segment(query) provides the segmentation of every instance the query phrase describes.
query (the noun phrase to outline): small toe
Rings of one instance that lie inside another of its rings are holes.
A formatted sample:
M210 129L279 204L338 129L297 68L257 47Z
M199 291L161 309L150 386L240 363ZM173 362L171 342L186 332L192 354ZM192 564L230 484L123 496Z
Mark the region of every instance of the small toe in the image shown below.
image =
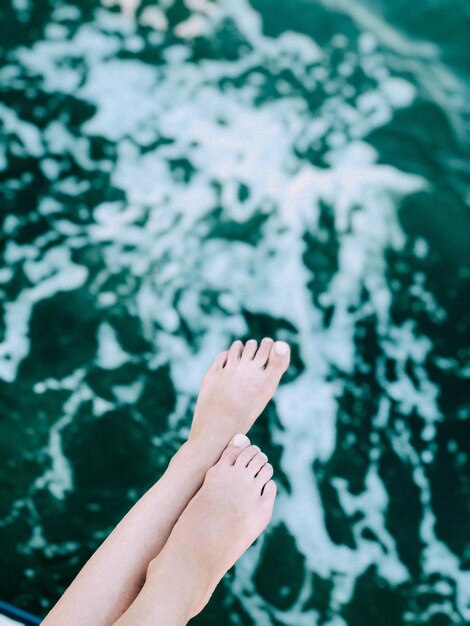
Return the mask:
M260 470L255 479L260 483L260 492L264 486L272 478L273 474L273 467L270 463L266 463Z
M262 499L266 504L272 508L277 494L277 486L274 480L269 480L264 486L261 495Z
M259 447L255 445L250 445L243 450L237 458L235 465L237 466L246 468L250 462L260 451Z
M290 347L285 341L277 341L272 344L266 369L277 372L280 377L288 368L290 361Z
M223 351L217 355L212 364L211 369L219 370L223 368L227 360L228 352L229 351Z
M239 456L250 444L249 438L245 435L241 434L236 434L233 438L222 454L219 462L228 465L233 465Z
M257 341L253 339L251 339L246 342L241 359L243 361L252 360L256 352L257 346Z
M260 452L254 456L248 464L248 468L254 477L256 476L261 469L267 462L268 458L266 454L262 452Z
M232 344L229 349L227 357L227 361L225 367L232 367L238 363L242 354L243 350L243 343L239 340L235 340Z
M262 340L259 348L253 360L261 366L261 367L265 365L268 360L272 345L274 343L272 339L267 337Z

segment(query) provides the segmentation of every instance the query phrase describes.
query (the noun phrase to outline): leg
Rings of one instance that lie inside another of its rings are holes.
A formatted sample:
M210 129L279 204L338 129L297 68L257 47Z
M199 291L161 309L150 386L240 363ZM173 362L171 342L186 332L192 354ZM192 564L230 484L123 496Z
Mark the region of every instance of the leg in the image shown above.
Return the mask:
M172 459L165 474L134 506L90 559L43 622L45 626L104 626L114 622L130 605L144 584L149 561L160 552L176 522L188 503L201 486L206 472L219 458L227 442L237 433L246 433L272 396L289 362L288 345L264 339L258 350L255 341L248 341L244 349L242 342L235 342L228 351L218 356L204 378L189 438ZM274 347L288 348L283 354L276 354Z
M115 626L151 626L158 623L167 626L183 626L204 608L221 578L267 526L271 518L276 492L275 483L271 480L272 468L267 462L267 457L254 446L249 446L242 450L229 445L216 465L208 471L203 486L189 504L177 522L164 548L149 566L147 579L140 594L125 614L116 622Z

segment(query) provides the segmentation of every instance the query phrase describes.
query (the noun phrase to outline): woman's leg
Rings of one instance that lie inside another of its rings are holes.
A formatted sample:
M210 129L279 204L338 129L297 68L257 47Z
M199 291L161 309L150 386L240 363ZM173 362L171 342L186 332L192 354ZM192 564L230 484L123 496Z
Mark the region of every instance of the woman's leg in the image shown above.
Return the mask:
M162 551L150 564L146 581L138 597L122 617L116 622L115 626L183 626L204 608L221 578L267 526L271 517L277 488L272 480L272 468L267 462L267 457L255 446L248 446L241 450L232 444L227 447L216 465L207 472L204 483L180 517Z
M173 527L188 503L200 487L209 468L216 463L228 441L237 433L246 433L274 393L281 377L289 363L289 350L287 344L266 339L262 341L258 349L255 341L249 340L245 346L240 342L233 343L229 351L219 354L204 377L189 438L172 459L164 475L133 507L89 560L44 621L44 626L106 626L113 623L130 605L144 584L148 564L162 549ZM249 442L241 440L242 447Z

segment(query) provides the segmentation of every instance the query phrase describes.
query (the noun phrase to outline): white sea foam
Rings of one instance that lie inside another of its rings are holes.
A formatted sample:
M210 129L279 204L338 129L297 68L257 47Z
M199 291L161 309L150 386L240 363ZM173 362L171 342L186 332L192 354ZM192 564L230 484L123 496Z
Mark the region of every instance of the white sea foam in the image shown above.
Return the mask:
M35 303L51 296L60 291L76 289L82 285L86 279L88 272L85 267L72 262L70 256L70 250L65 246L45 254L39 263L25 264L25 269L29 272L31 281L37 278L38 282L32 288L22 290L16 300L5 304L5 320L6 328L5 339L0 345L0 378L11 383L15 379L18 365L29 352L29 324L33 307ZM17 248L13 242L9 242L6 255L10 263L12 258L18 260L16 253ZM21 246L23 252L27 251L29 247Z
M397 364L398 380L384 383L389 399L395 399L405 416L415 408L431 428L441 417L437 408L437 391L421 366L432 345L430 338L418 337L411 321L395 327L390 320L391 291L385 275L385 250L402 248L406 240L397 218L397 200L427 186L426 180L377 163L377 151L364 141L368 132L390 120L395 109L412 104L416 89L406 80L390 77L371 37L364 35L360 48L366 66L379 84L358 97L355 106L345 102L332 82L331 93L313 115L299 95L252 105L263 79L251 81L239 88L222 90L218 81L261 66L288 67L312 85L327 75L321 65L306 78L304 65L323 61L323 53L310 38L290 32L274 39L263 36L259 14L244 1L201 4L201 15L180 27L180 35L189 39L229 15L254 49L236 61L202 60L198 65L187 63L188 50L181 43L166 51L167 64L153 67L138 61L113 58L121 44L115 33L132 30L127 21L101 10L93 23L81 26L70 40L62 41L60 35L17 53L22 65L44 78L44 90L69 92L97 106L97 112L82 128L85 136L77 140L58 119L42 133L1 106L0 115L9 129L15 130L29 154L42 156L45 144L51 152L69 151L86 170L95 166L88 156L86 137L100 135L116 143L118 156L111 183L125 192L126 202L104 202L95 208L93 224L81 227L58 226L67 237L84 236L75 245L99 245L105 263L104 278L121 272L140 281L133 303L145 336L155 348L148 364L152 368L169 361L176 389L185 399L196 395L205 369L230 338L248 332L241 309L283 318L296 327L305 371L293 382L280 388L275 401L283 429L273 429L273 441L282 445L281 467L291 483L292 493L280 492L275 520L284 522L311 570L328 577L336 571L332 603L339 608L350 600L356 579L373 562L392 586L404 581L408 575L384 522L388 495L374 464L367 471L365 492L354 497L339 478L334 484L345 512L361 511L365 518L354 529L357 549L335 544L326 531L322 500L312 466L315 459L326 464L336 445L336 399L344 384L327 380L333 367L349 375L356 365L355 326L362 316L376 314L381 347ZM10 264L21 263L34 286L6 305L6 339L0 347L0 376L13 382L19 362L29 353L28 327L33 304L61 290L76 289L86 282L87 269L72 262L65 243L36 258L36 248L9 243L6 256ZM321 201L332 206L339 246L338 268L321 297L335 308L328 328L323 328L321 311L314 306L307 285L312 275L303 262L305 230L318 234ZM50 434L48 449L52 464L35 486L47 486L58 499L73 488L73 471L61 447L61 431L72 419L81 401L92 398L96 416L114 406L75 381L78 386ZM449 550L436 538L427 483L418 458L413 458L426 512L421 529L427 572L446 571L463 584L468 582ZM268 216L258 245L211 236L213 224L208 215L221 201L224 220L240 224L262 211ZM234 590L259 626L270 623L253 591L254 551L244 558L235 572ZM99 328L97 363L107 369L118 367L129 359L108 321ZM293 145L306 149L320 139L326 139L328 169L316 167L294 153ZM188 185L175 182L167 160L185 157L196 169ZM299 626L316 623L314 613L301 613L298 604L281 616L284 623ZM89 65L85 82L77 69L55 63L66 54L81 56ZM218 293L221 312L204 313L200 294L208 288ZM167 27L163 13L146 9L140 20L162 31ZM134 402L140 391L139 385L113 387L119 401ZM197 349L175 334L182 318L194 335ZM347 8L359 22L370 26L372 17L355 3ZM375 531L387 553L376 543L359 538L359 530L366 525ZM416 364L421 386L418 390L405 371L408 357ZM101 307L113 306L118 295L107 290L96 295ZM389 405L382 401L374 423L378 428L387 424ZM40 211L49 216L60 209L53 198L42 201ZM395 31L385 29L382 39L397 47L404 42ZM73 196L85 182L69 180L60 189ZM401 455L409 455L409 443L397 435L394 445ZM236 196L239 181L248 186L249 196L244 204ZM365 285L371 297L368 303L353 313ZM172 138L172 144L142 151L162 136ZM57 166L46 161L42 165L49 179L57 177ZM126 15L134 17L138 2L125 3ZM465 612L468 598L461 592L461 611ZM417 50L425 56L434 52L422 45ZM352 68L346 65L340 73L346 79ZM345 626L339 617L328 623ZM213 183L222 186L219 199ZM307 580L302 595L311 589Z

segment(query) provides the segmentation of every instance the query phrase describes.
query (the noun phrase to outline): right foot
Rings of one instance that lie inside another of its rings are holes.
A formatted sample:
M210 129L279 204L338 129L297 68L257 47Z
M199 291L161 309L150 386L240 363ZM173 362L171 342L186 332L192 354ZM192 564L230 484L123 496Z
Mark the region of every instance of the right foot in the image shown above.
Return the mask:
M189 504L177 522L162 552L151 562L145 587L150 590L166 590L163 595L180 593L179 602L187 607L187 620L201 611L208 601L219 581L228 570L264 530L271 519L277 487L272 479L273 470L266 457L256 446L251 446L247 437L239 434L225 450L220 459L207 473L202 487Z
M204 377L195 410L189 441L219 442L220 448L219 453L236 432L246 434L274 394L283 374L287 370L290 359L290 349L287 343L264 338L258 348L256 340L250 339L245 346L239 340L234 342L228 351L223 352L218 355Z

